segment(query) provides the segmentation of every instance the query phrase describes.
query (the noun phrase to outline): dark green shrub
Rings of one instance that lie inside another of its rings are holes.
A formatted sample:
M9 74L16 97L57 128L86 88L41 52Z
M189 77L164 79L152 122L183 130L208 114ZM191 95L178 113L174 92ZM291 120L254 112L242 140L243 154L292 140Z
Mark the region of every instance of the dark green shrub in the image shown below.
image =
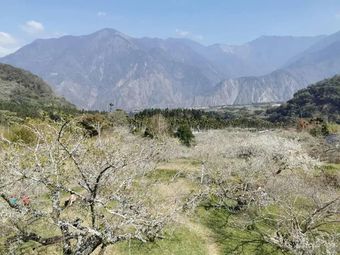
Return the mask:
M191 146L192 142L193 142L194 136L192 132L190 127L187 125L182 125L177 129L177 133L176 131L175 136L179 138L179 139L183 144L187 146Z
M314 127L311 129L310 129L309 133L312 135L317 137L318 136L326 136L330 134L330 132L327 124L326 123L322 123L322 125L318 125Z
M99 135L99 133L97 129L90 123L86 121L82 121L80 122L81 126L85 129L85 134L89 136L89 137L93 137Z
M107 121L103 115L96 113L98 114L85 114L81 119L79 122L82 127L84 128L86 135L90 136L88 137L93 137L99 135L99 132L105 128L107 127Z
M154 136L150 129L147 127L144 132L144 137L147 137L153 139L154 137Z
M49 118L54 121L57 122L61 122L63 120L61 115L57 113L52 112L50 113L49 114Z

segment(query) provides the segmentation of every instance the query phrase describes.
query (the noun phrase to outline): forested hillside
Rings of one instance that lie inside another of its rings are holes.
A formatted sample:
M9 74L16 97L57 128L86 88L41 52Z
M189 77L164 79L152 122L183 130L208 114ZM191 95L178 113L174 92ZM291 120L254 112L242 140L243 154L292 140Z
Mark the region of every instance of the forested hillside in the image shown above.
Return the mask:
M65 99L57 96L53 91L50 86L37 76L27 71L4 64L0 64L0 108L2 111L2 115L6 111L15 112L18 116L25 117L30 116L37 117L43 110L62 109L67 111L71 111L75 110L75 106L66 101Z
M285 104L277 108L268 111L272 120L279 121L286 121L290 119L298 117L305 118L318 117L328 121L340 122L340 76L336 76L332 78L324 80L299 91L294 94L294 97Z

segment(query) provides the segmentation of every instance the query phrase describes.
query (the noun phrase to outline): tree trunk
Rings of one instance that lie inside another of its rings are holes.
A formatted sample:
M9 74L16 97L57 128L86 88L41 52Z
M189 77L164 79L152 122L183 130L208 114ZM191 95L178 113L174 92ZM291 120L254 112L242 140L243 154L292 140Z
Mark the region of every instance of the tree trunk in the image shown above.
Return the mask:
M97 236L91 236L87 238L86 238L75 252L74 251L74 255L89 255L93 253L102 243L102 239ZM66 255L65 253L64 255Z

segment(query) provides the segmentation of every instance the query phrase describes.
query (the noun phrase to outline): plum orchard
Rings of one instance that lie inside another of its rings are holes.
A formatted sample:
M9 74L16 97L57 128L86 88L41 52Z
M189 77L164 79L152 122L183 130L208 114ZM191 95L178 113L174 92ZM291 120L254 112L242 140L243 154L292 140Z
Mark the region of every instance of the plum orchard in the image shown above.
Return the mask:
M332 255L340 252L339 185L337 172L326 171L324 163L316 158L312 158L307 151L316 145L321 148L320 140L307 134L281 130L253 132L243 129L216 130L196 133L194 147L181 146L176 139L165 137L161 139L144 139L139 135L133 135L121 128L91 138L84 136L84 130L70 123L58 127L42 124L29 127L35 135L35 139L12 142L2 137L0 157L0 194L1 228L0 241L5 243L5 254L21 254L20 248L32 242L43 247L53 247L60 254L104 254L107 247L125 240L139 240L143 242L151 242L162 237L162 230L166 224L183 216L181 209L193 209L195 220L201 219L199 212L216 212L207 226L213 230L224 254L295 254L299 255L320 254ZM196 164L190 166L176 165L169 184L176 178L183 178L181 185L187 184L190 190L182 196L171 190L170 200L157 197L157 179L152 178L163 171L151 172L158 161L172 163L179 159ZM30 197L29 204L25 206L22 199L25 195Z
M201 173L193 178L202 182L204 192L197 193L196 199L191 199L193 206L203 204L206 209L216 210L235 219L242 218L241 221L220 222L227 229L244 230L246 234L237 236L237 241L230 243L225 252L233 254L242 254L247 247L253 247L252 254L263 254L263 248L268 247L283 254L338 254L340 250L340 236L339 232L340 222L340 196L338 186L322 177L322 163L316 159L311 158L304 148L302 141L310 140L314 143L318 141L308 135L300 134L293 134L281 131L251 132L236 130L227 131L223 130L207 132L196 136L197 146L191 151L191 156L202 159L204 166ZM220 238L232 239L232 234L226 230L225 235Z
M12 142L2 137L0 158L1 164L0 169L1 219L0 223L1 231L0 239L5 240L6 254L18 254L17 250L20 245L27 242L33 242L42 246L55 246L65 254L92 254L97 248L103 254L107 246L126 240L136 239L146 243L162 237L162 229L171 219L173 211L169 210L161 210L162 204L157 205L159 210L152 209L150 205L152 198L137 186L143 186L143 177L152 170L162 149L157 142L131 135L126 131L114 132L108 137L103 138L99 136L92 138L86 137L84 130L71 123L66 123L59 127L43 124L27 127L35 134L36 140L29 144L17 142ZM24 205L19 197L30 196L29 204ZM16 198L15 203L10 199Z

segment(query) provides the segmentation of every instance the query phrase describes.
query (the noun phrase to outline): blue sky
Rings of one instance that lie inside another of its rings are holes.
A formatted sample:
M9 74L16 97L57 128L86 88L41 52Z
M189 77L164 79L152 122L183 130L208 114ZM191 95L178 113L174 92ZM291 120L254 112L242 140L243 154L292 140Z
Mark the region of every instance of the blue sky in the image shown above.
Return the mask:
M144 36L165 38L170 37L183 37L190 38L205 44L221 43L234 44L240 44L254 39L262 35L310 35L329 34L340 30L340 0L0 0L0 56L4 55L33 40L39 38L57 37L67 34L78 35L87 34L106 27L114 28L131 36L140 37Z

